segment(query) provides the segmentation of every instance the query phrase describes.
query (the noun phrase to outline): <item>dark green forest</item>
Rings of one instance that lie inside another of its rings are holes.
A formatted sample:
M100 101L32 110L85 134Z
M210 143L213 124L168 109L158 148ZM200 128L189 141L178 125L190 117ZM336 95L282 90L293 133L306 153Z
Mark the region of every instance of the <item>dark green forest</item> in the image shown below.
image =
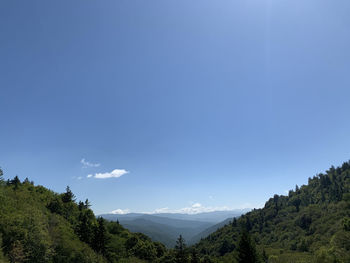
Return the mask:
M332 167L326 172L310 178L307 185L297 186L286 196L276 195L268 200L263 209L256 209L230 222L195 245L188 247L182 236L178 238L174 249L166 249L164 245L158 242L154 242L148 237L139 233L132 233L117 222L111 222L95 216L88 200L78 202L68 186L63 194L58 194L42 186L36 186L26 178L22 183L18 177L5 181L0 168L0 262L34 262L144 262L175 263L200 263L221 262L244 263L283 262L350 263L350 162L345 162L341 167Z

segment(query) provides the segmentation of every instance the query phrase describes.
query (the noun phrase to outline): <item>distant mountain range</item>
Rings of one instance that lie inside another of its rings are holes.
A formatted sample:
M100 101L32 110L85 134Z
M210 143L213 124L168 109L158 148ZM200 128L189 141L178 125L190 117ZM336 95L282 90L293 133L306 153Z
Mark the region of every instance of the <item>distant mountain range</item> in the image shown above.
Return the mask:
M224 225L235 217L238 217L250 210L248 209L240 209L242 210L220 211L209 212L194 214L168 213L148 214L140 213L118 214L106 214L100 215L104 218L111 221L118 221L126 228L133 232L139 232L145 234L151 238L152 240L161 242L168 247L173 247L179 235L181 234L189 245L197 242Z

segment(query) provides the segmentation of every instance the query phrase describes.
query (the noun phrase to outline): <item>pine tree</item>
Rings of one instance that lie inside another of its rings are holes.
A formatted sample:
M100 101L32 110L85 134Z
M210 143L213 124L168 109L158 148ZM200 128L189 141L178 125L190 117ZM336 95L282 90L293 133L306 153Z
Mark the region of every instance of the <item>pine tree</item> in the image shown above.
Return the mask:
M0 183L3 182L3 171L0 167Z
M247 231L243 231L240 238L238 245L237 252L238 250L238 257L237 259L238 263L255 263L259 262L255 246L251 239L250 235Z
M93 237L93 224L94 216L91 210L84 210L80 212L78 220L79 220L76 230L76 231L81 241L82 241L90 245Z
M225 255L227 253L231 252L233 249L233 247L227 239L225 239L222 243L219 249L219 252L221 256Z
M62 201L65 203L67 203L75 201L75 196L70 189L70 188L68 185L66 188L66 192L64 193L62 197Z
M30 184L30 182L27 176L23 182L25 184Z
M237 227L237 220L238 219L234 218L232 224L233 227Z
M21 182L17 175L16 175L12 181L11 179L11 184L14 185L14 190L17 190L19 186L21 183Z
M25 262L26 260L26 256L22 243L18 240L16 240L12 245L8 255L11 263L18 263Z
M262 252L262 257L263 263L268 263L268 256L264 248Z
M84 204L84 208L87 209L89 209L91 206L91 204L88 199L86 199Z
M189 262L194 263L200 263L200 259L198 254L196 250L194 249L193 248L191 255L191 261Z
M186 251L186 245L184 240L182 236L183 235L180 235L176 242L175 249L175 254L176 252L175 259L176 263L187 263L188 261L188 259Z
M101 216L97 220L97 225L95 228L94 233L94 237L93 244L94 250L103 255L105 254L106 250L107 237L107 233L104 220Z

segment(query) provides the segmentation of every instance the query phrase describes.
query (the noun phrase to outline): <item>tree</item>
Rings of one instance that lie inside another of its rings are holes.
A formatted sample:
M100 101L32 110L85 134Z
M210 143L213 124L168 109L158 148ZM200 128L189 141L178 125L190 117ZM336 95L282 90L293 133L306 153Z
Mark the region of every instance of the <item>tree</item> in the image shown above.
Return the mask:
M183 235L180 235L176 242L175 249L175 261L178 263L184 263L188 262L188 259L186 251L186 246L185 241L182 236Z
M11 179L11 184L14 185L14 189L17 190L19 185L21 184L21 183L17 175L16 175L12 181Z
M233 247L230 242L226 239L222 242L222 243L220 247L219 252L221 256L225 255L227 253L231 252L233 249Z
M193 248L191 255L191 261L189 262L194 263L200 263L200 259L198 254L196 250L194 249Z
M232 227L237 227L237 219L235 218L233 218L232 225Z
M101 217L100 216L97 220L97 226L95 226L94 232L94 236L93 243L92 245L95 251L103 255L105 255L106 250L107 236L104 219Z
M30 184L30 182L27 176L23 182L25 184Z
M3 171L0 167L0 183L3 182L4 178L3 180Z
M296 207L296 211L299 212L299 208L301 203L301 200L298 198L296 198L292 200L292 204Z
M262 257L263 263L268 263L268 256L264 248L262 252Z
M238 258L237 259L238 263L255 263L259 262L255 246L251 239L251 238L247 231L243 231L243 232L240 237L237 250L238 254Z
M63 204L62 200L56 197L55 198L51 200L47 206L47 207L52 213L61 214L62 214L63 210Z
M154 246L155 246L157 252L157 256L158 258L162 257L165 253L166 252L166 248L162 243L158 242L154 242Z
M82 241L88 244L91 244L92 239L93 235L93 225L94 217L93 212L89 209L81 211L80 211L79 215L78 220L79 221L77 226L76 231L81 241Z
M11 249L9 252L9 258L11 263L19 263L24 262L26 261L26 257L22 243L18 240L17 240L12 244Z
M84 207L85 209L89 209L91 206L91 204L87 198L84 203Z
M346 231L350 231L350 218L343 218L343 229Z
M75 201L75 196L70 189L70 188L68 185L66 188L66 192L64 193L62 197L62 201L65 203L69 203Z

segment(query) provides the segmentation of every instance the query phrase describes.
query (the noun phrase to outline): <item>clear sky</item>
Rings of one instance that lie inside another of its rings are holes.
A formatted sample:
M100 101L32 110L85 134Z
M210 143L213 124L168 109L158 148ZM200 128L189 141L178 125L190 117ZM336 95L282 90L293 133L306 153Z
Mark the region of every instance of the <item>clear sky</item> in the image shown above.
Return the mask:
M120 209L137 212L161 210L166 211L190 210L202 211L221 208L259 207L275 193L281 194L297 185L306 184L309 177L350 159L350 15L350 1L346 0L175 0L91 0L29 1L5 0L0 2L0 164L7 179L18 175L22 180L26 177L57 192L63 192L68 184L79 199L89 199L96 214Z

